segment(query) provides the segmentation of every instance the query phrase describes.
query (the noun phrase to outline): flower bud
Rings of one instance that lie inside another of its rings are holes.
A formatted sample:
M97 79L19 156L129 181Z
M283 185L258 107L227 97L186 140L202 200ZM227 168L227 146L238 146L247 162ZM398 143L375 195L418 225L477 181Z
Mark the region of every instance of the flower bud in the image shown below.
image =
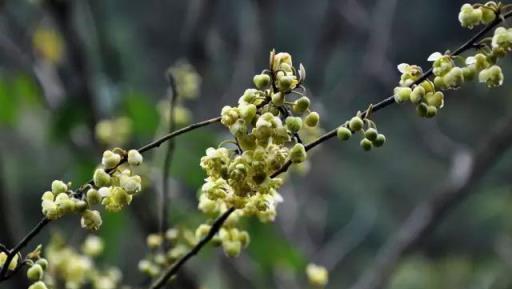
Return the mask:
M378 134L375 140L372 142L375 147L380 147L385 144L386 140L386 137L382 134Z
M428 118L432 118L436 116L437 114L437 108L434 106L431 105L427 107L426 117Z
M287 129L294 133L298 132L302 127L302 120L300 117L296 117L290 116L286 118L285 122Z
M362 119L358 116L354 116L356 117L352 117L349 123L349 126L350 130L356 132L362 129L364 124Z
M67 192L68 188L68 186L63 182L59 180L54 180L51 185L53 194L56 195Z
M304 124L305 123L307 126L312 127L316 127L318 124L320 118L318 113L316 112L311 112L306 116Z
M282 106L284 104L285 98L283 93L279 92L272 94L272 103L277 106Z
M478 25L482 20L483 14L481 10L473 8L473 6L469 4L464 4L461 8L460 12L458 17L462 27L465 27L471 29L476 25Z
M444 105L444 96L443 92L439 91L436 92L427 94L425 98L427 104L433 106L434 106L437 108L442 108Z
M236 257L240 254L242 245L241 246L241 242L237 240L233 241L224 241L222 242L224 253L229 257Z
M402 103L409 100L412 92L412 89L409 87L396 87L394 90L394 98L396 103Z
M290 160L294 163L300 163L306 160L307 154L305 148L302 144L298 143L297 143L290 149L289 154Z
M319 288L323 288L328 282L328 272L324 267L313 264L309 264L306 268L306 274L308 278L309 283L314 287Z
M243 231L239 233L238 238L242 245L242 247L246 248L249 245L250 241L250 236L247 231Z
M122 175L120 178L120 185L127 193L131 195L136 193L140 191L142 187L141 186L141 181L142 183L141 177L137 175L131 176Z
M458 67L453 67L448 73L444 75L443 79L445 84L450 88L458 88L463 82L464 81L463 72L462 68Z
M445 84L444 78L440 76L436 76L434 79L434 84L437 89L446 89L447 87L446 82Z
M416 106L416 108L417 114L422 117L426 117L428 108L428 105L424 103L421 103Z
M463 78L466 80L473 80L475 76L477 71L476 70L475 65L469 65L465 67L463 67Z
M102 159L102 165L107 169L111 169L115 167L119 164L121 160L121 156L109 150L105 150L107 151L104 151Z
M479 81L482 83L486 83L488 87L494 87L501 86L503 83L504 77L500 66L494 65L484 70L482 70L479 74Z
M257 113L257 107L253 104L249 104L247 105L241 105L239 106L240 112L241 117L247 122L250 123L255 117Z
M82 228L94 231L98 230L102 223L102 219L100 213L96 210L87 210L82 213L81 222L81 226Z
M42 212L45 217L51 220L55 220L61 217L62 215L58 209L58 208L55 202L46 200L43 200L42 203Z
M410 95L410 99L412 103L419 103L425 95L426 92L424 87L422 86L416 86L413 90Z
M370 151L373 147L373 142L366 138L363 138L360 143L360 145L363 149L365 151Z
M41 200L55 201L54 200L55 196L54 195L52 192L48 191L47 191L42 195Z
M48 289L44 282L40 281L39 281L35 283L34 283L27 288L29 289Z
M302 114L308 109L310 105L310 101L308 97L303 96L295 101L292 108L293 112L297 114Z
M210 231L211 227L210 225L202 224L196 229L195 234L196 240L202 240Z
M97 190L93 188L92 188L87 191L86 196L87 203L91 206L93 206L99 204L101 201L101 196Z
M111 183L111 176L102 169L96 169L93 176L93 181L96 187L102 187L109 186Z
M147 236L146 241L148 247L152 249L155 249L161 246L163 242L163 239L161 235L159 234L151 234Z
M349 139L352 135L352 131L344 126L339 126L337 130L337 136L339 140L345 141Z
M70 213L74 210L74 203L69 197L66 193L61 193L56 196L55 201L56 206L57 204L57 208L62 215Z
M283 77L279 77L277 83L278 88L281 92L285 92L289 91L294 88L293 84L294 80L294 77L292 76L281 76Z
M128 152L128 163L132 166L139 166L143 161L143 156L136 150L133 149Z
M489 6L487 5L490 3L488 3L483 7L478 8L480 9L482 13L482 17L481 22L485 25L487 25L493 22L496 18L496 12Z
M31 281L38 281L42 279L43 275L43 269L40 265L36 264L33 264L27 271L27 278Z
M48 267L48 262L45 258L41 258L37 260L36 263L37 264L41 266L43 270L46 270Z
M425 93L432 92L436 91L435 90L435 87L433 82L429 80L426 80L419 84L424 88Z
M378 135L378 131L374 128L369 128L364 132L365 138L366 138L373 142L377 137Z
M257 88L261 90L268 88L271 82L271 79L269 75L267 74L257 74L259 75L255 75L253 79L254 84L256 87Z
M8 267L8 270L12 271L16 269L18 266L18 254L16 254L11 260ZM7 260L8 255L4 252L0 252L0 267L3 267L5 264Z

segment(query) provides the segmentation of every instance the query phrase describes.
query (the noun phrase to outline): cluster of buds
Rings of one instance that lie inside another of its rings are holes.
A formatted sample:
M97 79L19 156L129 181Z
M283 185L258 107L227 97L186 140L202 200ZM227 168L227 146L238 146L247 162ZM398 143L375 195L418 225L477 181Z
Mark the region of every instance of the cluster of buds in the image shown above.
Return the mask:
M177 260L185 255L198 241L193 231L189 229L176 228L172 228L167 230L163 236L157 233L148 235L146 239L146 244L150 251L148 255L143 259L139 261L138 266L139 271L151 278L157 277L164 269L173 265Z
M272 174L278 170L288 161L297 164L305 162L307 158L306 150L301 141L301 135L305 130L317 129L320 119L319 114L311 109L310 99L304 95L305 90L302 84L305 78L305 69L301 64L298 70L293 65L291 56L287 53L276 53L271 51L269 68L253 77L254 87L247 89L239 99L237 107L225 106L221 113L221 123L229 129L234 138L231 142L235 144L232 150L225 147L208 148L200 163L207 176L199 197L199 209L210 216L215 217L232 207L237 208L236 216L256 216L262 221L273 221L276 215L276 205L283 200L277 191L283 183L281 178L271 178ZM240 249L248 244L249 237L247 233L236 228L223 227L219 234L225 253L230 256L238 256ZM198 237L206 232L210 225L206 224L198 228Z
M42 257L41 256L42 247L40 244L35 250L27 255L25 262L28 267L26 274L28 280L32 283L29 287L29 289L47 289L46 283L43 281L46 273L48 269L48 260Z
M52 182L52 186L51 191L45 192L42 196L42 212L49 220L55 220L60 218L67 214L73 213L77 213L81 214L81 226L90 230L96 230L101 226L102 222L101 216L99 211L92 209L95 205L100 204L104 206L106 210L116 212L120 210L131 202L132 196L141 190L141 177L133 172L133 168L141 165L143 158L141 154L136 150L130 150L128 153L121 149L117 148L112 151L108 150L103 153L102 164L101 168L96 169L93 176L93 183L85 186L77 192L72 191L69 184L57 180Z
M353 117L349 121L337 128L337 136L339 140L344 141L350 139L353 133L361 131L363 136L362 140L360 141L360 145L365 151L369 151L375 147L380 147L384 145L386 141L385 135L378 132L376 124L372 120L367 117L369 112L371 111L371 107L366 114L366 118L362 118L360 113Z
M462 26L471 29L476 26L482 24L486 25L492 23L496 18L499 11L501 7L501 3L497 3L493 1L490 1L483 5L481 4L470 5L472 4L464 4L461 8L458 18Z
M59 180L54 180L51 185L51 191L47 191L43 193L41 207L42 205L42 212L45 216L47 218L51 220L55 220L60 218L68 214L78 212L82 212L87 209L87 203L79 198L75 197L74 192L69 189L71 185L70 183L67 184Z

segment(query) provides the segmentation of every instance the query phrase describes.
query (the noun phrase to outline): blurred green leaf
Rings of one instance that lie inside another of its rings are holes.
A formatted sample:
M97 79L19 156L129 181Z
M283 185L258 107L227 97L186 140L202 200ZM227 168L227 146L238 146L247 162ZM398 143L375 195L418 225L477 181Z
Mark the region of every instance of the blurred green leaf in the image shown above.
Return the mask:
M0 77L0 124L6 124L10 126L14 125L17 116L19 111L19 100L12 91L12 87L9 82L9 79L5 79L4 77Z
M147 138L153 136L157 128L159 121L159 115L155 104L150 101L149 97L140 92L130 91L126 96L124 100L124 105L127 114L133 122L134 134L142 138Z

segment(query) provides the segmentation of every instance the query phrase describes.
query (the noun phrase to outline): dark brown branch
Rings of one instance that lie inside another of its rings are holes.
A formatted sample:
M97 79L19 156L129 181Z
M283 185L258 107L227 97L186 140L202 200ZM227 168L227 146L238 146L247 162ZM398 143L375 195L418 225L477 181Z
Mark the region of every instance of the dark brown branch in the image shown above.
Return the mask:
M476 185L500 157L504 153L512 146L512 117L511 116L491 133L489 137L483 141L479 148L473 156L472 161L464 176L455 180L449 180L442 190L436 193L415 208L400 228L380 250L373 264L351 288L356 289L372 289L385 288L388 281L401 257L414 249L420 241L430 234L443 219L447 213L468 197Z

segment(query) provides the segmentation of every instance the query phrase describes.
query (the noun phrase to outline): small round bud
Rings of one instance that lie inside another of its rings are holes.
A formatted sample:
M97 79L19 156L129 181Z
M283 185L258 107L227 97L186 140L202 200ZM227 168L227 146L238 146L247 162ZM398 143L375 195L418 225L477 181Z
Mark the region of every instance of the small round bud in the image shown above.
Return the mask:
M406 101L410 100L410 96L412 92L412 89L409 87L396 87L394 90L394 98L396 103L402 103Z
M427 107L426 117L428 118L432 118L436 116L437 114L437 108L434 106L431 105Z
M420 86L424 87L425 93L431 92L433 92L435 91L435 87L433 82L429 80L426 80L421 83L420 82Z
M345 141L349 139L352 135L352 131L344 126L339 126L337 130L337 136L339 140Z
M42 279L43 275L43 269L40 265L36 264L33 264L27 271L27 278L31 281L38 281Z
M320 118L318 113L316 112L310 112L306 117L304 122L307 126L311 127L315 127L318 125L319 121Z
M360 146L364 149L362 150L369 151L373 148L373 142L366 138L363 138L360 143Z
M57 208L61 214L66 214L70 213L75 209L74 207L74 203L69 197L66 193L61 193L56 196L55 201L56 206L57 204Z
M257 74L259 75L255 75L253 79L254 84L256 87L257 88L261 90L265 89L270 85L271 81L271 79L269 75L267 74Z
M109 186L111 183L111 176L102 169L96 169L93 176L93 181L96 187L102 187Z
M236 241L226 241L222 242L224 253L229 257L236 257L240 254L242 245L240 241L234 240Z
M31 285L30 285L28 289L48 289L46 285L41 281L39 281L35 283Z
M475 65L468 65L470 66L463 67L463 78L466 80L473 80L475 77L477 71L476 70Z
M302 120L300 117L296 117L290 116L286 118L285 122L287 129L294 133L298 132L302 127Z
M373 142L373 145L376 147L380 147L385 144L386 140L386 137L382 134L378 134L376 138Z
M136 150L133 149L128 152L128 163L132 166L139 166L143 161L143 156Z
M294 163L300 163L306 160L307 154L305 148L302 144L298 143L297 143L290 149L289 154L290 160Z
M358 116L354 116L356 117L352 117L349 123L349 127L351 131L355 131L356 132L362 129L364 124L363 120Z
M410 95L410 99L412 103L419 103L425 95L426 93L425 88L422 86L416 86L413 90Z
M87 203L91 206L93 206L99 204L101 201L101 196L97 190L93 188L92 188L87 191L86 196Z
M68 186L63 182L59 180L54 180L51 185L53 194L56 195L67 192L68 188Z
M47 259L43 258L41 258L36 261L36 264L40 265L43 270L45 271L48 267L48 263Z
M457 88L461 86L461 85L464 81L463 73L463 69L459 67L453 67L450 71L443 76L443 80L446 85L450 88Z
M107 169L111 169L115 167L119 164L121 160L121 156L109 150L108 150L103 153L102 161L102 165Z
M310 101L308 97L303 96L295 101L292 108L293 112L297 114L302 114L308 109L310 105Z
M378 131L374 128L369 128L364 132L365 138L366 138L373 142L377 137L378 135Z

